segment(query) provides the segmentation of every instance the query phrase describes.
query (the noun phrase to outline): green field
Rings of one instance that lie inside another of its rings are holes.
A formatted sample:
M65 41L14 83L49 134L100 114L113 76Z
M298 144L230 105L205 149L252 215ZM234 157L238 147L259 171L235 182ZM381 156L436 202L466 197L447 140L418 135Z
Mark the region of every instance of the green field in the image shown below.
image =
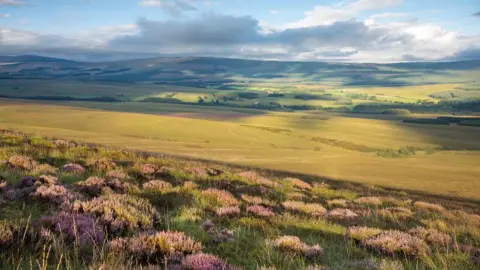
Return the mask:
M446 195L479 199L480 182L478 182L480 152L479 127L405 124L396 116L385 116L373 120L370 115L342 115L320 112L296 112L292 113L259 111L242 109L234 111L209 107L138 103L115 104L92 102L50 102L38 103L27 101L1 100L1 110L0 127L6 129L16 129L48 136L79 140L148 151L190 156L219 161L315 175L331 179L345 180L371 185L376 185Z

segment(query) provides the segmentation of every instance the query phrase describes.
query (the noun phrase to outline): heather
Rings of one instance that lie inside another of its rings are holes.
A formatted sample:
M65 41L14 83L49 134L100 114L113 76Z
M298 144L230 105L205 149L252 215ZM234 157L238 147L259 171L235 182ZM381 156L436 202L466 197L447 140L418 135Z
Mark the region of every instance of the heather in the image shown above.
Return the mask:
M243 269L474 269L479 267L480 247L480 217L479 206L476 202L414 194L407 191L393 191L377 187L348 184L307 176L237 167L208 161L189 160L53 139L34 137L15 133L16 143L9 137L7 142L0 136L0 233L0 269L7 269L56 269Z

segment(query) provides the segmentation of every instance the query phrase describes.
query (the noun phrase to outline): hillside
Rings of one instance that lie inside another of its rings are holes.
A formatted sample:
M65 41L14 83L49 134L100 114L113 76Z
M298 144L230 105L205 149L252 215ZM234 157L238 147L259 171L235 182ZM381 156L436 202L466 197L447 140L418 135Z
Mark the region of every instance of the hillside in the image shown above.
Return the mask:
M0 267L23 269L35 264L41 269L60 268L81 269L180 269L328 269L478 269L480 236L480 215L478 202L452 199L335 181L324 182L322 178L269 171L254 171L250 169L211 162L182 159L163 155L109 148L98 145L55 139L50 139L3 130L0 135L0 205Z

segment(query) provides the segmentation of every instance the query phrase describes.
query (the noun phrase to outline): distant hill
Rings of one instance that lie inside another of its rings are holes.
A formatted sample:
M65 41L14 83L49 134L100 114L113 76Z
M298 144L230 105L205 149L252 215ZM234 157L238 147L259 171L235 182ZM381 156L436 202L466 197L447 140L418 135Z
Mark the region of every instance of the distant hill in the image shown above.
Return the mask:
M233 84L241 78L243 84L251 80L257 80L280 79L295 76L312 82L333 81L346 85L398 86L412 83L408 80L412 76L418 76L420 70L426 76L435 75L444 76L448 70L472 70L480 68L480 60L473 61L430 63L401 63L393 64L345 63L270 61L204 57L164 57L108 62L79 62L62 59L30 55L22 56L0 56L0 62L7 63L0 66L0 78L57 79L96 81L139 82L201 87L228 88L225 84ZM424 79L423 83L434 83Z

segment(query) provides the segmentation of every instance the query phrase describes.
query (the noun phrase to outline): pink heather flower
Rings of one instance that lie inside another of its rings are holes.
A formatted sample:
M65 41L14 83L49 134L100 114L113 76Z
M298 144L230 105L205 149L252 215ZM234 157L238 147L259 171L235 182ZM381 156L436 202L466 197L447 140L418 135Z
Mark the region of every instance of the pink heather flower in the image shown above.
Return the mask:
M103 188L106 186L105 181L103 178L95 177L90 177L85 181L83 181L75 183L75 186L80 190L94 196L100 194Z
M93 169L100 171L107 171L115 169L118 166L113 161L107 158L98 158L100 159L91 158L86 161L87 166Z
M114 170L107 172L105 177L107 178L105 179L114 180L112 179L124 180L128 178L128 175L124 172L120 170Z
M408 233L425 241L429 244L431 245L445 247L449 247L453 242L453 240L451 236L447 234L443 233L440 232L434 229L428 229L420 227L418 227L408 231Z
M84 167L78 164L72 163L70 163L63 166L63 170L66 172L73 173L84 173L85 171Z
M252 171L247 171L240 173L237 175L243 178L252 183L253 183L270 187L274 187L279 186L279 184L268 179L259 175L256 173Z
M229 265L223 260L214 255L208 254L199 253L197 254L189 255L185 257L182 261L181 265L182 269L191 270L230 270L239 269Z
M211 206L216 206L214 205L223 206L237 206L239 203L235 197L230 193L227 191L211 188L209 188L209 189L201 191L200 196L201 194L201 197L209 202Z
M32 158L24 156L22 156L16 155L18 156L13 156L8 159L7 164L8 165L13 168L16 169L31 170L35 168L37 164Z
M206 169L198 167L193 167L195 168L188 168L187 171L188 172L199 178L206 177L207 175Z
M326 211L326 210L322 205L314 203L306 203L299 201L285 201L282 205L288 210L296 212L298 212L310 215L313 217L320 217L325 215Z
M258 217L270 217L275 215L275 213L269 208L268 208L258 205L247 206L246 212Z
M95 243L99 244L102 243L105 237L105 233L100 225L96 223L92 217L88 215L67 213L62 212L54 216L40 218L40 223L44 226L67 237L68 241L77 241L80 246L84 246L91 245Z
M144 175L151 175L155 173L160 168L156 165L152 164L142 164L139 169L140 173Z
M240 208L237 206L228 206L230 207L225 207L217 208L215 211L217 216L222 217L231 217L238 216L240 213Z
M330 211L326 215L328 219L332 220L336 220L347 221L354 220L358 218L358 215L354 212L349 209L347 209L338 208Z
M30 196L35 198L60 205L72 199L73 197L71 193L63 186L59 185L55 185L49 186L42 185L37 188L35 192L31 193Z
M290 177L285 179L286 181L291 183L292 185L301 189L308 190L312 189L312 186L308 183L301 180L297 178L292 178Z
M426 243L422 240L416 237L406 233L399 231L393 230L385 231L376 236L369 238L365 239L360 243L364 246L371 249L388 255L403 254L409 256L417 257L421 255L426 253L429 249Z

